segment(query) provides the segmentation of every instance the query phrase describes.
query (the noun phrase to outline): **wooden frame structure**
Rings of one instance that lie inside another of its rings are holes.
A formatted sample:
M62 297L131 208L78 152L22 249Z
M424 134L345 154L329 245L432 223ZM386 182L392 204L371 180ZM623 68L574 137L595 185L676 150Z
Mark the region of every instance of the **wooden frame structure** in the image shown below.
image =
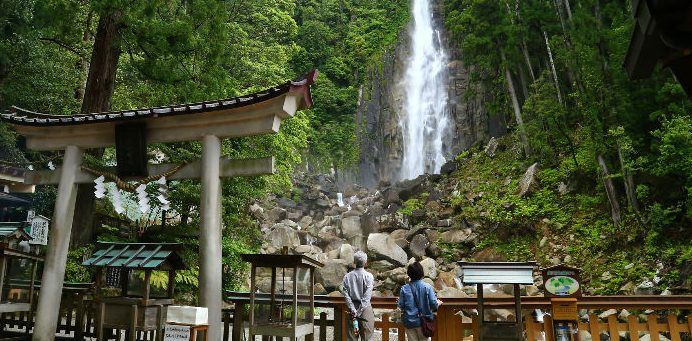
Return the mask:
M314 268L323 266L323 264L309 257L302 255L249 254L244 254L240 257L245 261L251 263L250 310L249 314L250 332L250 339L254 339L254 335L287 337L292 340L314 333ZM269 314L266 319L261 322L257 316L257 268L271 268L271 277L269 297ZM299 300L310 307L306 313L305 320L299 321L298 306L299 301L298 292L298 269L307 269L309 273L309 280L307 288L308 294ZM291 296L284 292L279 295L277 293L278 288L277 269L292 269L292 285ZM283 301L290 300L291 321L282 320L283 314ZM278 320L272 320L273 317L278 317Z
M50 234L37 311L33 339L42 341L55 339L55 331L58 323L60 300L72 226L76 196L76 184L95 180L95 175L81 170L83 149L109 147L116 145L116 131L121 125L138 124L139 140L145 144L196 140L202 142L202 156L197 165L186 172L185 178L199 178L201 182L200 215L200 305L209 308L210 340L221 340L222 279L221 214L221 177L231 174L250 175L273 174L273 158L259 160L259 166L234 172L221 156L221 138L260 135L278 132L282 120L292 117L297 111L312 106L310 87L316 79L318 73L315 69L299 81L290 81L253 94L215 101L130 110L67 116L43 114L15 107L0 115L0 119L12 124L18 133L26 137L28 148L35 150L64 150L62 167L52 172L26 172L25 184L35 184L40 178L42 184L59 184ZM177 165L163 165L170 170ZM139 159L139 164L147 161Z
M17 312L26 312L30 311L33 303L36 284L36 275L38 262L42 262L43 258L36 255L29 250L19 250L19 242L28 242L31 238L24 230L25 223L21 223L0 223L0 313ZM17 280L13 280L9 277L8 273L11 269L12 264L12 260L18 260L26 262L30 262L30 269L31 277L28 281L23 279Z

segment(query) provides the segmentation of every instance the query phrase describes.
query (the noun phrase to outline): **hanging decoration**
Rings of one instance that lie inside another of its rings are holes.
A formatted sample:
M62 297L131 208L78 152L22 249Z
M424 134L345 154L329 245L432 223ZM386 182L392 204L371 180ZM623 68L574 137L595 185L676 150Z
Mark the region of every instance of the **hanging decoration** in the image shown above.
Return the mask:
M140 184L135 190L137 194L138 200L139 208L142 213L144 213L148 212L150 208L148 195L146 192L146 185L144 184Z
M155 181L159 184L158 190L159 194L157 197L158 200L162 205L161 209L165 211L170 209L170 202L168 199L168 187L166 181L166 177L162 176L159 180Z
M110 195L111 193L112 202L114 209L118 214L122 214L125 210L123 206L122 199L119 188L118 188L114 183L109 191Z
M105 180L104 176L100 176L94 180L95 185L95 189L94 193L95 197L100 199L105 197L106 189L104 185Z
M49 170L50 168L51 172L53 170L55 170L55 166L52 161L49 161L47 166Z

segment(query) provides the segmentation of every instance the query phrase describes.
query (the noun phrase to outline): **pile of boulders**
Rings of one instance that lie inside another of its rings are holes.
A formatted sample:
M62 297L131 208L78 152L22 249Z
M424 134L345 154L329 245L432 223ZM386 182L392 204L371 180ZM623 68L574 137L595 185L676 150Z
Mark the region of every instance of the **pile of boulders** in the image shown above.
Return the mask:
M316 294L326 294L337 290L344 276L352 265L354 251L363 250L369 255L369 270L376 278L375 295L397 295L400 286L407 282L406 266L415 260L419 260L425 269L425 280L435 287L441 297L464 297L475 292L475 287L463 287L459 279L459 268L456 262L466 255L470 255L478 237L475 231L478 224L455 220L450 205L442 200L442 192L450 189L440 188L439 175L423 175L416 179L393 184L383 183L377 190L370 190L353 185L339 189L331 177L322 175L318 176L304 176L295 180L292 198L270 195L265 200L251 204L250 213L259 220L264 237L262 253L280 253L285 246L292 254L305 254L325 264L316 272ZM420 200L423 207L416 209L410 214L401 213L406 201L413 198Z

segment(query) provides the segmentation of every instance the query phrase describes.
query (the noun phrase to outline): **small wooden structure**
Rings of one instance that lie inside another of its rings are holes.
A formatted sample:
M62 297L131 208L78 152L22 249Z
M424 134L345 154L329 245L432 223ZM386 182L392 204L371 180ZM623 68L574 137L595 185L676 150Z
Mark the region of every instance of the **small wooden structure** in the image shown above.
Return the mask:
M28 242L31 238L25 230L26 223L22 222L7 222L5 223L0 223L0 313L13 312L23 312L30 311L33 303L36 277L37 263L44 259L33 253L31 247Z
M240 255L243 260L251 263L250 312L249 320L250 326L250 340L254 339L254 335L287 337L293 340L314 333L314 268L323 266L323 264L309 257L301 255L247 254ZM257 296L270 298L268 303L258 303ZM267 281L260 281L257 277L271 273L270 278L262 277Z
M516 341L523 340L522 331L523 331L520 292L519 284L533 284L533 269L537 266L536 262L459 262L462 270L462 282L465 284L477 284L477 308L479 317L480 327L478 340L483 341ZM486 321L484 317L484 299L483 284L512 284L515 303L515 321Z
M92 256L81 264L98 268L96 278L96 298L97 334L99 340L104 340L103 328L128 330L130 340L136 340L136 331L157 330L157 339L161 340L166 319L167 307L173 304L174 287L176 270L186 269L186 266L177 251L181 244L133 243L103 243L99 242ZM165 297L154 297L151 290L150 279L154 270L168 272L168 289ZM121 291L120 296L112 297L104 297L104 269L108 269L105 281L108 286L119 286ZM144 271L144 278L139 289L134 284L139 279L135 271Z

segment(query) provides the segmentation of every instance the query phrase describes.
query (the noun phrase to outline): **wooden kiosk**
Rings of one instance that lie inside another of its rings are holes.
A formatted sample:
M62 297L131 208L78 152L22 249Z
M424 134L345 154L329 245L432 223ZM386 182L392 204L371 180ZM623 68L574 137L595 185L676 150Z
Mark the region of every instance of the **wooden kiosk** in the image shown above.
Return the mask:
M462 270L462 283L467 284L477 284L477 301L480 327L478 339L473 340L488 341L518 341L523 340L522 331L522 317L520 297L520 284L533 284L533 270L537 266L536 262L459 262ZM485 306L483 288L483 284L512 284L515 301L515 321L486 321L484 307Z
M131 243L105 243L99 242L93 255L81 264L98 268L96 277L97 297L95 301L96 309L98 340L104 340L104 329L124 329L128 331L129 336L128 340L136 341L136 332L157 330L157 340L162 340L162 331L165 325L168 306L173 304L174 287L176 270L186 269L185 265L177 251L181 244ZM156 297L152 292L150 283L151 275L154 270L168 272L168 287L164 297ZM113 297L105 297L104 284L114 287L120 287L120 295ZM143 272L144 276L143 280L139 277L137 272ZM107 273L104 283L104 268Z
M250 340L253 340L255 335L282 337L287 337L293 340L314 333L314 268L323 266L323 264L309 257L303 255L241 254L243 260L251 263L250 310L249 314L250 332Z
M42 262L43 258L38 256L33 252L31 247L28 242L31 238L24 230L24 222L16 223L12 222L0 223L0 313L17 312L30 312L34 298L36 274L38 262Z

